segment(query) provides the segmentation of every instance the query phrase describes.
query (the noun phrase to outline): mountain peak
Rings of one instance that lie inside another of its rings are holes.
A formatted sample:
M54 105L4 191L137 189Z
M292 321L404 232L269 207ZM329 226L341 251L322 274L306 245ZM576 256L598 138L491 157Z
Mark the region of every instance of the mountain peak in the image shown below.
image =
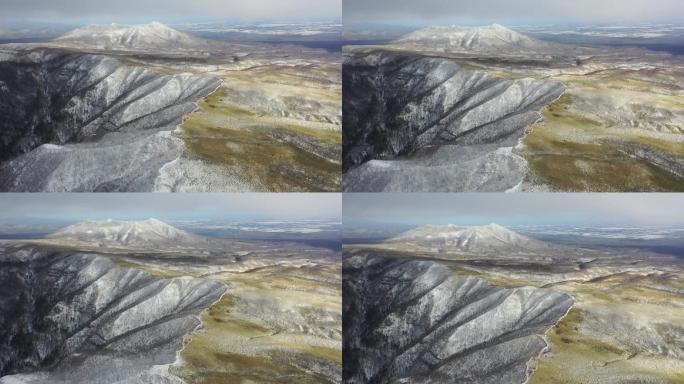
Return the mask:
M512 232L512 231L505 227L495 223L491 223L486 225L484 225L480 227L497 230L502 230Z
M147 24L127 25L114 23L110 24L93 24L79 27L55 39L55 42L101 49L138 50L143 49L163 49L167 50L186 49L194 49L202 46L205 42L204 40L176 30L158 22L154 21Z
M484 27L487 28L499 30L505 30L510 31L512 30L502 25L495 23L494 23Z
M172 246L182 243L195 242L202 239L201 237L174 227L158 219L151 218L141 221L122 221L109 219L102 221L87 221L75 224L62 229L47 237L54 239L82 241L110 245L143 247L156 246Z
M547 43L520 33L499 24L492 24L487 26L475 27L468 27L452 26L448 27L438 26L424 28L413 32L399 39L398 43L420 44L435 49L443 50L476 52L505 50L505 52L528 51L537 51L549 48Z
M391 242L405 242L433 248L437 247L441 249L480 252L507 250L511 251L534 250L549 247L546 243L527 237L500 225L492 223L487 225L477 226L462 226L453 224L441 225L427 225L407 231L389 240Z
M144 222L152 224L156 224L169 225L164 222L155 218L149 218L145 220L144 221Z

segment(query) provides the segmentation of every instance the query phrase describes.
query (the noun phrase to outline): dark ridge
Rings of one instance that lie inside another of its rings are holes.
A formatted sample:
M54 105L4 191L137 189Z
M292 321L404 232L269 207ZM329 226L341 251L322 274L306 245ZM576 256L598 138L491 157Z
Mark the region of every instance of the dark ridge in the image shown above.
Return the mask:
M12 240L33 239L40 239L44 238L52 232L34 232L32 233L0 233L0 240Z
M0 38L0 44L15 44L36 43L41 43L48 42L53 38L39 37L19 37L17 38Z
M361 39L359 40L343 40L342 43L344 45L382 45L391 43L395 39Z
M372 244L381 243L390 238L392 236L388 237L345 237L342 242L346 245L355 244Z
M261 242L284 243L302 244L314 247L321 248L329 249L333 251L340 251L342 248L342 242L338 239L310 239L292 238L288 239L284 238L261 238L257 241Z
M607 44L608 46L622 48L639 48L653 51L669 53L673 55L684 55L684 44L672 43L659 43L655 44L641 43L610 43L612 44Z
M341 53L342 49L343 43L342 41L308 41L286 40L280 41L256 41L254 42L268 44L285 45L289 45L302 46L306 48L317 49L322 49L328 52L333 53Z

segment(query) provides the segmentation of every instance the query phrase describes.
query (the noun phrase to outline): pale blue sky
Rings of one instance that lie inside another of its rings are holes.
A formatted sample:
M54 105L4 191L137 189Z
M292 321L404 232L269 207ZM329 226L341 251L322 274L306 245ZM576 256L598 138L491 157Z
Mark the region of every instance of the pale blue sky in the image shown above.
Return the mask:
M115 21L138 20L156 20L163 21L209 17L216 19L247 20L278 20L341 19L341 0L175 0L0 0L0 19L45 20L64 22L87 20L106 20Z
M172 194L154 193L114 193L110 194L90 193L47 193L43 194L21 193L0 194L0 223L28 219L42 219L74 221L86 219L143 219L154 217L163 220L196 219L288 219L296 220L309 219L339 219L341 215L341 195L330 193L247 193L223 194L203 193L199 194L179 193Z
M344 0L344 13L343 17L345 22L376 22L380 21L409 22L424 24L444 24L448 23L469 24L489 24L495 22L508 25L531 24L561 24L565 23L580 24L627 24L657 22L670 22L681 23L684 18L684 2L678 0L494 0Z
M458 193L454 194L344 194L343 199L343 220L354 220L416 224L442 224L449 223L467 225L480 225L494 222L503 225L571 225L684 226L684 197L680 194L660 194L656 193L638 194L590 194L586 193L572 194L548 194L536 193L514 194L491 193L469 194Z

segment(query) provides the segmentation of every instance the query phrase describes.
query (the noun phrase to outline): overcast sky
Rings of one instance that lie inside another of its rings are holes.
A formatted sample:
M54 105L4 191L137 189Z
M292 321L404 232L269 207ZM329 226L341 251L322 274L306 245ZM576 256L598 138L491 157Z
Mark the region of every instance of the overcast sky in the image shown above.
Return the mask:
M272 194L216 194L206 193L196 194L176 193L172 194L134 193L91 194L71 193L60 194L56 193L36 194L0 194L0 222L8 223L17 220L42 218L69 221L91 219L144 219L152 217L163 220L204 219L328 219L341 217L341 194L288 194L284 193Z
M684 206L681 195L649 193L645 194L540 194L536 193L514 194L433 194L343 194L343 211L344 219L413 224L445 224L480 225L494 222L503 225L557 225L562 224L575 225L684 226Z
M443 24L451 22L462 24L489 24L495 22L508 25L558 23L589 24L606 24L660 22L674 22L681 23L684 19L684 1L680 0L371 0L344 0L344 22L404 22L422 24Z
M9 20L13 19L63 22L96 21L151 21L156 20L164 22L175 21L191 18L223 18L235 20L328 20L341 18L341 0L0 0L0 19Z

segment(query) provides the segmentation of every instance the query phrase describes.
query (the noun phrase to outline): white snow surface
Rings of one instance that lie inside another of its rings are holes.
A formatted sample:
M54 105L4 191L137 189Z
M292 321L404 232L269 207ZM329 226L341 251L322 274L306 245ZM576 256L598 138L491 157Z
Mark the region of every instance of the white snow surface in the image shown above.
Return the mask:
M547 243L522 235L497 224L491 224L480 226L463 226L451 224L443 225L427 225L407 231L389 240L391 242L407 242L424 245L440 246L451 249L470 251L484 251L500 249L517 250L534 250L545 249L551 247Z
M418 30L400 38L396 43L418 43L422 44L440 46L448 50L489 51L504 49L542 51L548 48L551 44L515 31L498 24L487 25L489 26L477 27L443 26L428 27Z
M168 48L173 50L198 48L206 43L206 41L183 32L178 31L158 22L153 22L148 24L133 25L115 24L95 24L83 26L69 32L55 39L55 42L77 43L102 49L149 49Z
M94 221L86 221L66 227L48 236L53 239L58 239L84 241L126 246L133 246L163 244L189 244L201 241L202 237L174 227L154 218L141 221L120 221L116 220Z

